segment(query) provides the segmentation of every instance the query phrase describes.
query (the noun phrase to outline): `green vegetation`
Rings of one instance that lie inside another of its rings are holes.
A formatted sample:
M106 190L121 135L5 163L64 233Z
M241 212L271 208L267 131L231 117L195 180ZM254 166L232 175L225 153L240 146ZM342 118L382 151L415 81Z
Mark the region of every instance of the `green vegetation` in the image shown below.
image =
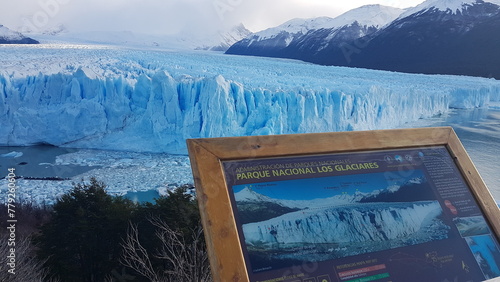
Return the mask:
M112 197L106 193L104 184L99 182L95 179L91 179L90 184L76 184L70 192L62 196L53 207L52 217L49 223L42 226L40 235L35 239L40 250L38 254L40 258L47 260L46 264L54 275L61 277L66 281L104 281L106 275L119 266L118 260L120 256L120 241L126 233L128 222L132 217L134 210L134 204L130 201L120 197Z
M73 189L64 195L51 207L35 207L29 206L19 207L18 210L26 211L23 218L19 218L19 222L29 222L31 230L19 238L20 242L28 242L19 257L30 258L31 269L36 271L36 278L32 272L29 281L80 281L84 282L99 281L211 281L205 244L200 225L200 217L195 199L186 193L186 187L180 187L166 196L159 197L155 203L137 204L125 198L112 196L106 193L106 186L92 177L89 183L82 182L74 185ZM18 281L8 277L4 277L11 281Z

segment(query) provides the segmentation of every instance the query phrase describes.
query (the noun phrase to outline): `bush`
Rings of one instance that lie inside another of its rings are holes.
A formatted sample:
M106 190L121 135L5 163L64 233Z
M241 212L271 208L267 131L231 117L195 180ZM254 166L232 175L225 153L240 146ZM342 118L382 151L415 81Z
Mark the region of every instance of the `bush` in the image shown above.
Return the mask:
M53 208L52 219L41 228L41 233L35 240L39 248L38 255L40 259L46 261L46 265L54 276L59 277L65 281L103 281L114 271L121 268L118 260L120 256L120 242L125 236L128 224L135 207L132 202L121 197L114 197L107 194L103 183L91 178L89 184L83 183L75 184L73 189L56 202Z
M139 207L135 217L135 221L131 222L127 236L123 243L123 253L121 262L149 281L211 281L210 269L202 228L200 224L200 217L197 202L187 191L190 186L184 185L157 199L155 203L147 203Z
M137 205L122 197L115 197L107 194L104 183L91 178L89 183L74 184L73 188L56 202L48 216L43 217L44 223L34 241L38 247L37 256L39 261L43 261L51 276L65 281L210 281L210 273L197 203L193 197L187 193L187 186L181 187L157 199L155 203Z

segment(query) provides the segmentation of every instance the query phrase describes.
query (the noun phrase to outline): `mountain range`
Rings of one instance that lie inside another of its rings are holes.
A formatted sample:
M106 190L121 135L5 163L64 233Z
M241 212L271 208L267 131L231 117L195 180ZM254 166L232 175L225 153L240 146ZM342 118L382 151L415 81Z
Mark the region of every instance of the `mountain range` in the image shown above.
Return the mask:
M322 17L310 19L292 19L279 26L252 34L235 44L228 49L227 54L255 55L260 56L289 58L315 62L315 57L324 50L335 46L340 48L343 43L352 41L375 32L397 18L405 10L378 5L368 5L350 11L336 18Z
M326 198L320 198L309 200L289 200L272 198L262 194L249 187L246 187L240 191L234 194L239 213L240 221L243 224L271 219L281 215L296 211L323 208L336 207L360 203L401 202L428 201L435 200L435 196L431 188L425 178L417 178L408 179L409 180L399 185L391 185L379 190L375 190L370 193L357 192L353 194L341 194Z
M404 10L378 5L370 5L357 8L335 18L294 19L276 27L252 34L230 47L225 53L297 59L318 64L365 68L413 73L465 75L500 78L500 39L498 35L500 31L500 0L428 0L415 7Z
M38 44L39 42L31 38L25 36L18 32L13 31L6 27L2 25L0 25L0 44Z

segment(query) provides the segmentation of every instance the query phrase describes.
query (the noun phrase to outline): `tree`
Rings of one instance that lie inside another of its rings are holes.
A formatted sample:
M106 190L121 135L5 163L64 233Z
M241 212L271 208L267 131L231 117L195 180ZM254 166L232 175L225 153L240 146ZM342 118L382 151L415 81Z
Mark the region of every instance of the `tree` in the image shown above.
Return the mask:
M138 207L137 211L135 214L133 222L138 225L140 240L145 249L152 250L160 249L162 242L156 237L150 235L155 233L157 228L151 223L149 219L156 217L160 218L166 222L172 230L180 233L189 244L192 239L192 231L198 227L200 220L200 216L197 203L194 197L186 193L188 186L184 185L172 191L168 191L167 195L162 196L156 199L155 203L146 203ZM153 259L152 263L155 267L163 267L164 263Z
M30 237L20 236L16 238L15 246L8 245L9 234L2 234L0 237L0 254L3 254L0 258L0 281L21 282L29 281L33 282L50 281L57 281L50 278L49 272L43 266L43 262L41 262L33 255L31 241ZM15 247L15 259L16 257L13 273L8 273L11 269L9 257L10 251L14 247Z
M98 181L94 178L90 178L90 183L81 183L75 184L72 190L60 198L55 204L53 208L52 220L41 228L41 233L35 240L39 248L38 255L42 260L46 260L46 265L54 275L64 281L105 281L109 274L120 269L120 265L118 261L120 254L120 243L127 231L128 223L132 216L135 207L132 202L121 197L114 197L106 193L104 183Z
M148 219L154 217L162 218L166 222L167 222L171 229L179 231L183 234L186 239L191 237L192 230L198 227L200 220L200 216L197 202L193 196L187 193L188 184L183 186L179 187L172 191L168 191L167 195L157 198L155 204L147 203L140 207L137 219L148 224L150 223Z
M168 224L160 217L149 218L150 223L156 227L155 236L161 243L160 247L155 250L148 250L143 247L139 239L139 231L137 225L131 224L126 239L122 242L123 252L121 259L122 264L130 268L147 279L152 282L175 282L179 281L192 282L207 282L212 281L209 262L202 230L201 226L191 232L190 244L185 240L183 234L170 228ZM164 262L164 267L153 266L152 261L154 259Z
M147 203L141 206L136 214L136 221L130 224L129 231L123 243L123 254L121 260L122 264L130 268L149 281L211 281L210 270L206 247L200 222L200 216L196 200L187 193L188 186L184 185L157 199L155 203Z
M15 218L8 217L8 211L9 207L6 205L0 205L0 222L6 223L6 227L2 225L0 232L0 254L3 254L0 258L0 281L20 282L29 281L57 281L50 278L50 274L47 269L42 266L44 262L37 259L35 253L35 248L32 244L32 239L33 235L38 233L38 228L44 223L50 220L51 208L46 206L37 206L30 203L21 203L15 204ZM7 221L10 219L16 219L13 230L10 228L11 224ZM11 231L16 236L12 237Z

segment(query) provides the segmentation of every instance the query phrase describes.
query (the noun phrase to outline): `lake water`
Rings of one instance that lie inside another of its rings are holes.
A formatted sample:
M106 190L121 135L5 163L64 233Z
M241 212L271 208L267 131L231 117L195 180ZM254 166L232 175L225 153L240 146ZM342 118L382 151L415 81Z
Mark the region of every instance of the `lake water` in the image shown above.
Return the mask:
M0 147L0 170L7 170L7 168L16 168L16 175L20 176L37 178L50 177L70 178L94 169L95 167L76 165L72 164L64 165L55 165L56 157L60 155L77 152L79 149L66 148L44 145L37 145L39 146L19 147Z
M135 202L141 203L150 202L154 202L156 198L160 197L160 194L155 190L150 190L146 191L128 192L123 196Z
M496 105L488 109L454 110L443 116L427 120L421 120L414 125L419 126L452 126L458 136L483 179L496 200L500 203L500 163L497 158L500 153L500 107Z

